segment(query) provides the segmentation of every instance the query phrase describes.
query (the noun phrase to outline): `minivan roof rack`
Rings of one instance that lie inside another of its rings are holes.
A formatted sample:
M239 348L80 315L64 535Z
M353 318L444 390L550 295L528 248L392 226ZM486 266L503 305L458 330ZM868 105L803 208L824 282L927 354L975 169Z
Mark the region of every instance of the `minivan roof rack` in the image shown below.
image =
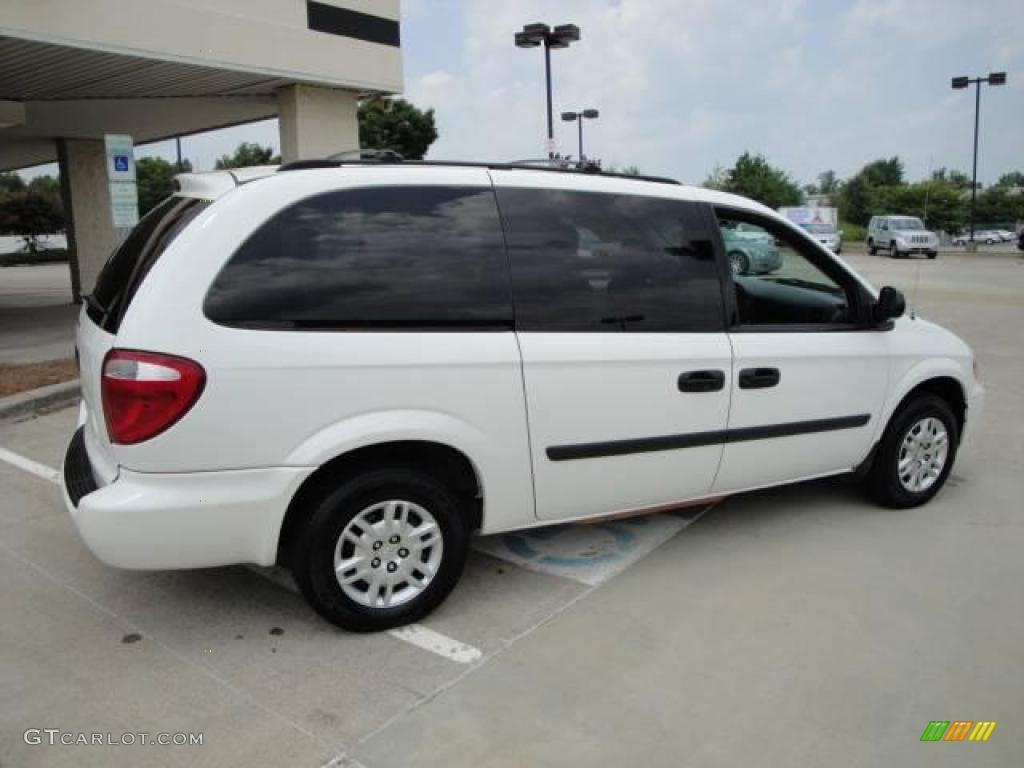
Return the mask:
M560 158L498 162L414 160L406 159L393 150L356 150L337 154L321 159L301 160L283 164L278 168L278 172L312 169L337 168L348 166L366 166L387 164L414 166L461 167L483 168L497 170L529 170L593 175L660 183L679 185L679 181L665 177L604 171L598 164L587 162L581 163Z

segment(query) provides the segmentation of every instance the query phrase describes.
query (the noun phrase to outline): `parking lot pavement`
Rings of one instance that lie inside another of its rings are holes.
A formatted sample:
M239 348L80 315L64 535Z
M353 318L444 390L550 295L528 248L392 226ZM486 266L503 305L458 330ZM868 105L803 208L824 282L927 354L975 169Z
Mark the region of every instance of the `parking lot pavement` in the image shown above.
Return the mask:
M52 481L0 461L0 765L351 765L380 766L575 765L1020 765L1024 756L1024 733L1015 720L1024 712L1024 530L1019 511L1024 463L1024 357L1018 329L1024 326L1024 263L1005 256L942 256L934 262L850 255L849 260L877 283L901 287L921 314L951 327L976 347L988 393L985 419L963 452L948 487L928 506L899 513L870 506L848 480L823 481L733 498L705 514L493 538L480 542L462 582L445 605L425 621L417 644L397 635L347 635L320 621L274 573L239 567L189 572L137 573L105 568L80 544ZM57 467L75 419L74 408L0 426L0 448L44 467ZM203 732L203 746L28 746L21 735L32 726L72 732ZM921 744L921 732L934 720L996 720L999 724L985 744ZM434 642L478 651L455 658L430 647Z
M72 358L74 351L74 329L78 308L72 301L69 267L66 263L0 268L0 363L23 363Z

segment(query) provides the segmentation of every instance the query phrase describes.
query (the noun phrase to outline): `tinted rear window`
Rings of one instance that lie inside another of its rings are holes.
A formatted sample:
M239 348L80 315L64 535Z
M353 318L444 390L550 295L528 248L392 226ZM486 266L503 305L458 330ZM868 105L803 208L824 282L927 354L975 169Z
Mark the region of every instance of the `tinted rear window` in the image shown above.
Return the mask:
M336 191L315 196L283 209L258 228L229 260L212 285L205 302L205 314L217 323L256 328L379 328L510 328L512 312L503 242L493 191L489 188L428 186L424 187L376 187Z
M517 328L527 331L626 332L672 332L721 330L724 326L722 291L714 250L701 209L694 203L645 197L556 190L505 188L497 190L508 245Z
M114 251L99 274L91 296L87 297L88 313L93 320L110 332L116 332L124 314L145 277L169 245L191 221L209 205L209 201L192 198L168 197L145 216Z

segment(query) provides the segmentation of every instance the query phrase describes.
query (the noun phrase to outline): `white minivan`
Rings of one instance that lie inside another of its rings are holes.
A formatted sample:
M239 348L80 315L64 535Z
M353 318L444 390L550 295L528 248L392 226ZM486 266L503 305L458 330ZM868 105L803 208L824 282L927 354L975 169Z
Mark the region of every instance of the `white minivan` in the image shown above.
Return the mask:
M809 478L860 471L874 500L894 508L922 504L944 485L967 425L976 421L982 397L971 351L957 336L922 319L903 315L904 300L892 287L877 291L804 231L752 200L665 180L510 165L305 161L279 168L179 176L180 191L150 212L109 259L81 313L77 333L83 402L64 465L65 502L87 546L109 565L139 569L197 568L242 563L286 565L313 607L328 620L351 630L377 630L420 619L445 599L463 570L470 536L663 509ZM780 265L764 274L735 274L721 232L739 224L773 239Z

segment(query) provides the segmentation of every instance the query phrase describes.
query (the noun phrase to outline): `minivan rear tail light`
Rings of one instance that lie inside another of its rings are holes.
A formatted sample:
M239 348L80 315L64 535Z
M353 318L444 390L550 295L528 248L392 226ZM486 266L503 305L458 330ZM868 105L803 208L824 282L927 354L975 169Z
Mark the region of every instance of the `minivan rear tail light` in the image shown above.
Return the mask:
M198 363L184 358L157 353L114 349L107 353L103 363L101 388L104 416L110 442L117 444L135 444L152 438L170 427L185 415L201 395L205 382L205 371Z

